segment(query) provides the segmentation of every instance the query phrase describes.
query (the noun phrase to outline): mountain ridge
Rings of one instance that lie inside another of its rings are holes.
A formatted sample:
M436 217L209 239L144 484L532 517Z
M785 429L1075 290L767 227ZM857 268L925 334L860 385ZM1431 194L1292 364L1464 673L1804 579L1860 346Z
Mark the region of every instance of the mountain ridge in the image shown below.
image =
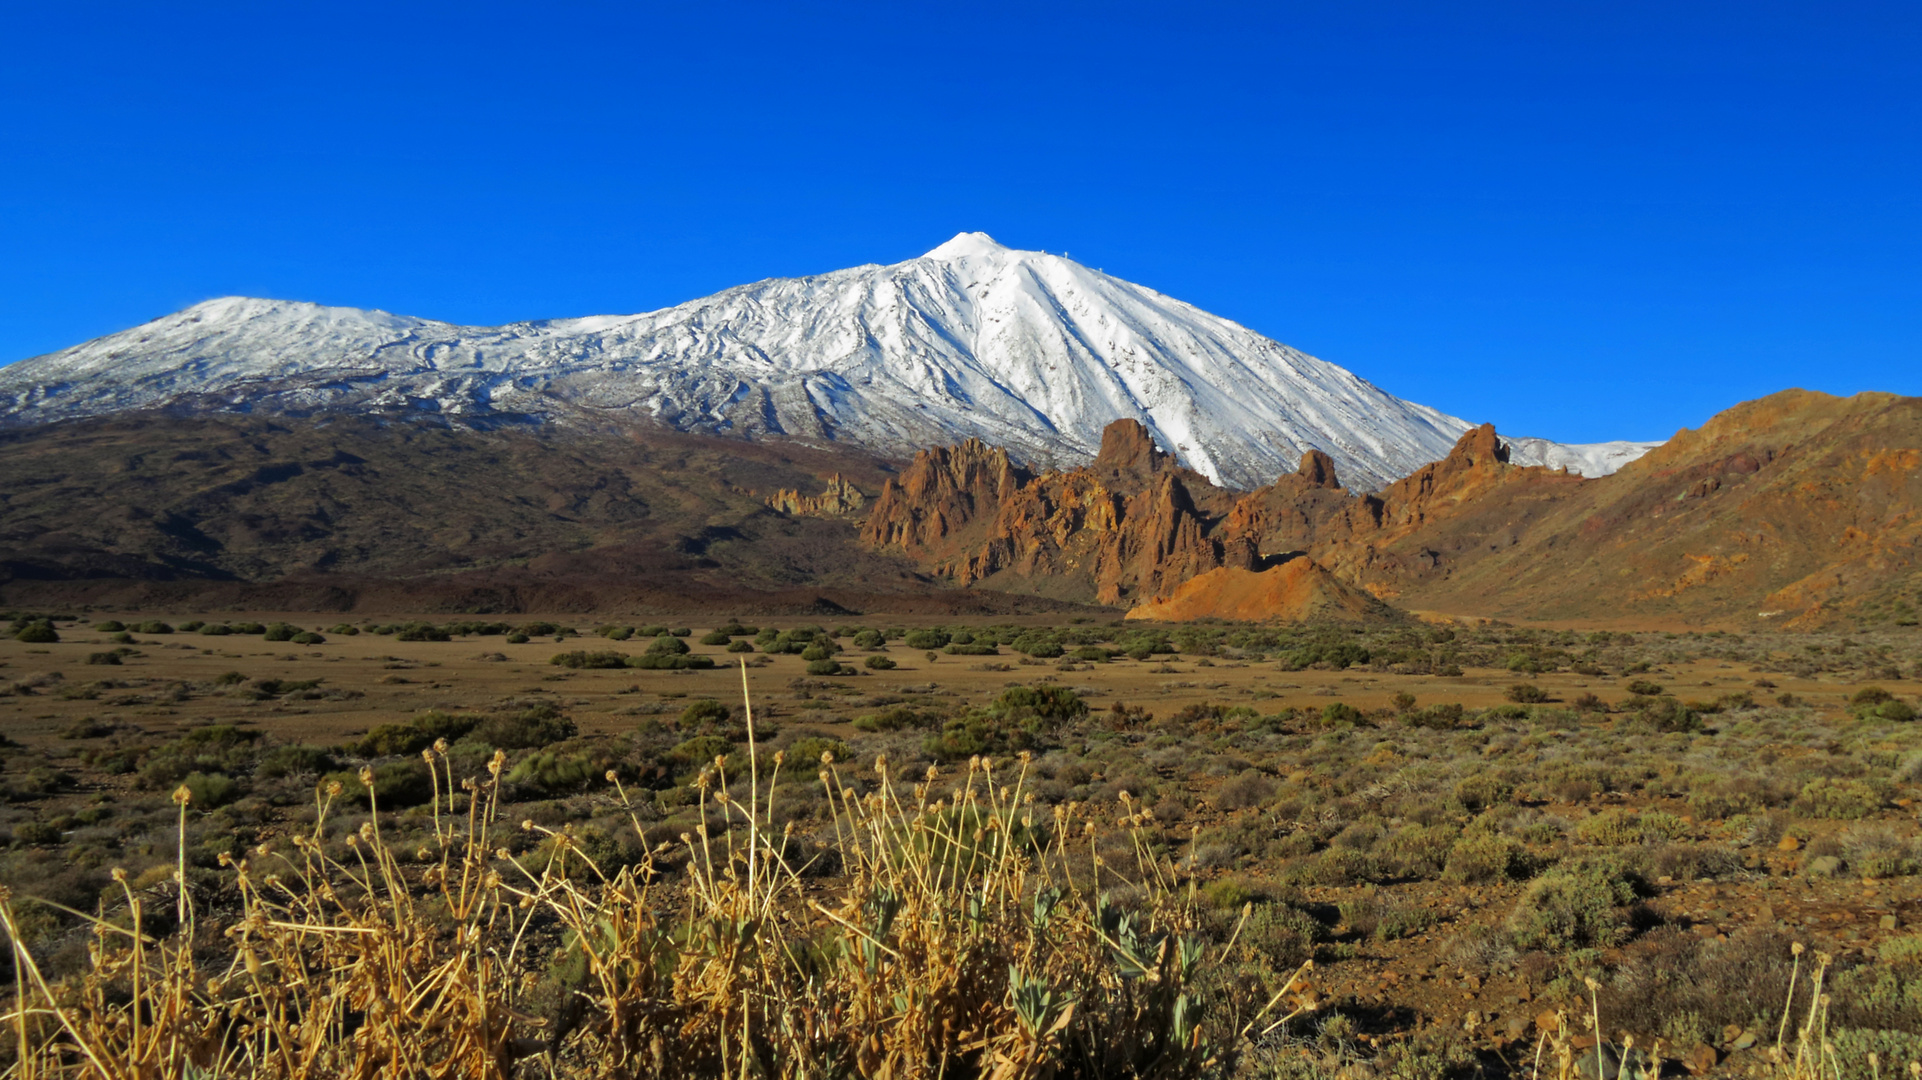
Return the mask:
M977 437L1036 467L1067 466L1094 456L1102 427L1117 419L1138 419L1177 459L1220 484L1250 490L1285 472L1311 447L1329 453L1352 484L1376 488L1444 454L1468 422L1391 395L1363 378L1171 297L1052 254L1007 249L983 233L963 233L917 259L741 285L657 311L472 327L369 310L231 297L212 300L122 332L0 368L0 423L15 425L144 409L302 416L341 411L439 415L457 423L659 424L680 431L847 446L904 459L924 447ZM1517 454L1587 472L1610 469L1652 443L1577 446L1517 439Z

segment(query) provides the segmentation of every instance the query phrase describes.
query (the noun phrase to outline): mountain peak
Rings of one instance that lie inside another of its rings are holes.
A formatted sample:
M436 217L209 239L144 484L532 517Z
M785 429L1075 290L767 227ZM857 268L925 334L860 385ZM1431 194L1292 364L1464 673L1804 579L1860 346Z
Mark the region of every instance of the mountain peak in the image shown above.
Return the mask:
M964 231L925 254L922 258L942 260L955 259L973 256L988 256L1005 253L1011 250L997 242L989 235L981 231L968 232Z

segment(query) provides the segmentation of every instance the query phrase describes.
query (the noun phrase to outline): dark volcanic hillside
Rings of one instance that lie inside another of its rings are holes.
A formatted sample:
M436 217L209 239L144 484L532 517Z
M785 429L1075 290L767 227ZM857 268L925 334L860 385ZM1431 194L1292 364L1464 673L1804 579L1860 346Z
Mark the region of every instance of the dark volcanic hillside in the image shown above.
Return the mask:
M853 524L777 514L763 500L779 488L819 491L824 476L837 472L873 493L890 467L875 458L664 432L586 435L460 430L432 424L230 418L182 419L144 414L0 432L0 597L8 603L164 600L192 595L211 602L307 609L383 605L450 610L582 610L614 604L675 608L736 604L744 610L983 603L932 584L902 560L866 552L855 543Z

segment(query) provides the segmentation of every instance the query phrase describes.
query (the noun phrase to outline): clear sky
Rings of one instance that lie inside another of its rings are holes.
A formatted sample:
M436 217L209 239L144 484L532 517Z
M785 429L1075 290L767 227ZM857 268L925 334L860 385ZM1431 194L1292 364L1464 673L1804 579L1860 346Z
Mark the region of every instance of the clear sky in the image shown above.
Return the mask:
M651 310L750 280L912 258L962 230L985 230L1007 245L1058 252L1181 298L1356 371L1394 393L1511 432L1575 441L1663 437L1737 401L1784 388L1922 390L1922 6L1912 3L1413 3L783 4L21 3L0 9L0 361L48 352L218 295L243 294L369 307L465 323Z

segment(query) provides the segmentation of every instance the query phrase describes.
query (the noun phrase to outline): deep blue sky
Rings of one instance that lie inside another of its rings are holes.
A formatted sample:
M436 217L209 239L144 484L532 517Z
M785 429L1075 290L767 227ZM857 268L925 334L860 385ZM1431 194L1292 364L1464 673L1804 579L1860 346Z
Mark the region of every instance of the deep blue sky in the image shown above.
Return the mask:
M1789 386L1922 393L1922 5L1829 3L971 4L153 4L6 4L0 22L0 362L48 351L233 292L361 306L469 323L654 309L746 281L914 257L960 230L983 229L1008 245L1059 252L1195 303L1358 372L1394 393L1514 432L1574 441L1663 437L1739 400Z

